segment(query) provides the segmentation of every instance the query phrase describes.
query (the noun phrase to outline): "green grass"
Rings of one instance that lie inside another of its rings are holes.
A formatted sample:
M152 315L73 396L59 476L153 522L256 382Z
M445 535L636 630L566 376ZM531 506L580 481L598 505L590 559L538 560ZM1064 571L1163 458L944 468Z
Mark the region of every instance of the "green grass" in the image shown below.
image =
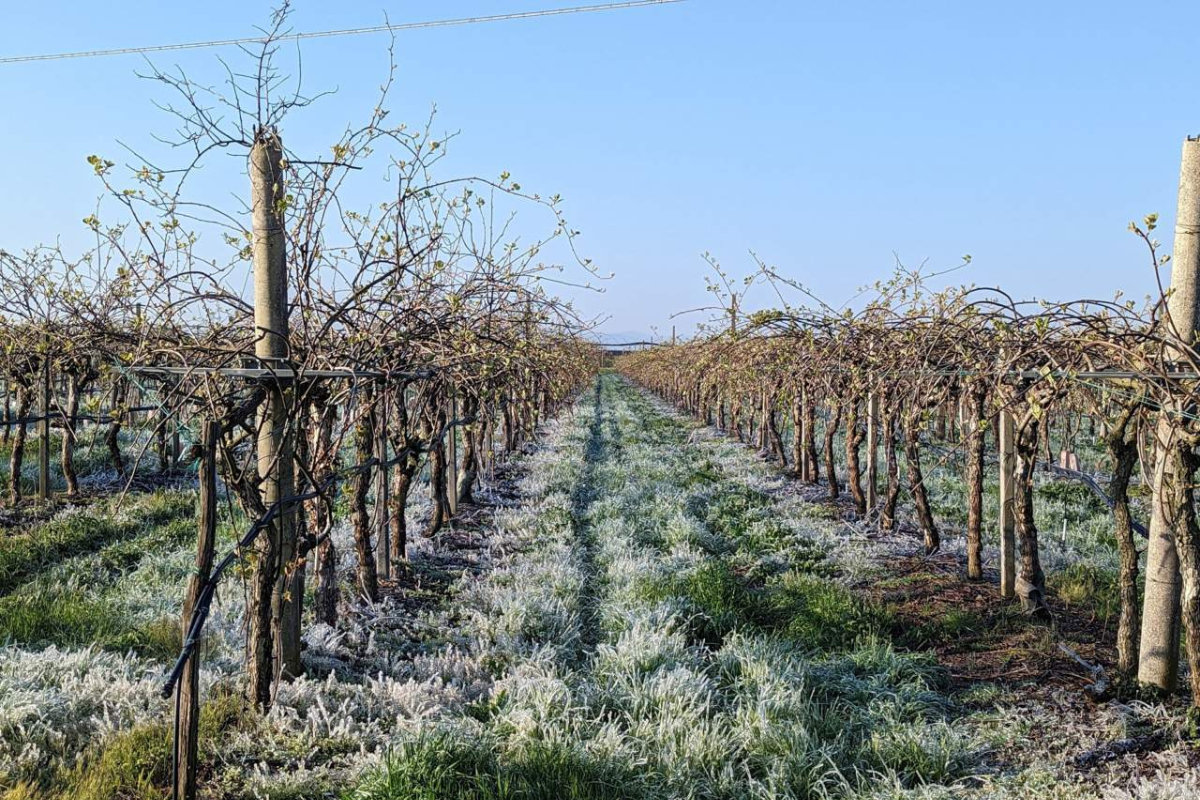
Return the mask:
M104 596L94 596L90 588L65 586L43 589L37 593L23 593L0 599L0 640L40 646L52 644L62 647L82 647L93 645L109 650L124 652L132 650L145 657L166 661L178 654L182 639L178 618L161 618L148 623L137 623L115 610Z
M944 644L980 631L984 625L983 619L971 609L950 608L937 616L895 631L896 640L908 648L919 649Z
M108 510L103 514L78 514L48 523L29 536L28 541L40 543L45 552L47 538L60 548L69 537L81 552L52 565L28 561L31 578L0 599L0 640L32 645L85 646L91 644L118 651L133 650L147 657L166 660L178 652L181 636L176 619L161 619L145 622L136 621L110 596L118 579L139 564L145 555L178 547L195 536L193 498L185 493L160 492L134 498L126 512L118 516ZM98 531L117 540L106 544L96 539L87 539L83 534Z
M110 736L92 753L75 765L65 766L35 782L25 782L0 795L0 800L161 800L169 795L171 780L172 727L169 721L143 724ZM218 687L201 709L198 732L199 753L201 765L215 753L223 736L231 727L255 724L255 717L247 711L241 696L227 687Z
M860 597L845 587L828 579L799 572L788 572L777 582L772 596L773 612L779 630L787 638L804 646L827 652L849 649L865 639L881 636L892 627L891 618L882 606Z
M1060 479L1041 482L1035 488L1035 500L1049 501L1057 500L1076 513L1078 519L1085 519L1092 516L1107 515L1110 511L1101 499L1086 485L1077 481Z
M164 524L193 511L194 499L188 494L173 492L156 492L126 500L127 510L123 516L114 515L115 501L107 501L84 511L44 522L23 533L0 534L0 593L5 593L42 571L67 558L93 552L116 540L134 536L145 528Z
M343 795L343 800L530 800L642 800L651 796L645 785L646 776L617 763L589 756L580 749L566 744L545 742L532 744L513 752L503 752L497 742L469 738L464 732L433 731L424 733L400 744L387 755L382 766L369 775L356 789Z
M1063 604L1069 607L1085 609L1095 615L1098 620L1105 622L1117 619L1120 614L1120 598L1118 576L1115 572L1087 563L1076 563L1057 573L1051 574L1047 579L1048 586Z
M689 629L693 639L715 648L735 630L753 630L776 634L815 651L835 651L848 649L864 638L882 635L892 627L891 617L881 605L862 598L830 578L831 569L815 545L792 535L783 524L769 517L769 498L759 493L733 487L707 502L703 510L705 522L718 536L718 544L706 547L709 555L692 568L642 588L643 599L655 602L675 597L690 612ZM764 576L754 559L789 552L792 568L781 574Z

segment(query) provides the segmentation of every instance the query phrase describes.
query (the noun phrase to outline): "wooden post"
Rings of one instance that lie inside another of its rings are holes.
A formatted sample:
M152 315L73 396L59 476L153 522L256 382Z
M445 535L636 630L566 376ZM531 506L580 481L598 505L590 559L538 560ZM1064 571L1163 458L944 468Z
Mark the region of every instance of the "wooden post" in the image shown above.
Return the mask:
M801 390L802 416L802 426L795 435L801 436L803 441L803 450L800 471L801 476L804 481L810 481L813 473L813 466L811 458L811 453L807 445L810 438L816 434L808 429L809 409L809 395L806 388Z
M1000 586L1001 596L1007 598L1015 597L1016 560L1015 555L1015 495L1016 483L1015 420L1009 411L1001 411L999 431L1000 439L1000 518L999 522L1000 534L1000 567L1001 575Z
M200 593L210 576L213 562L217 528L217 515L216 448L219 426L214 420L206 420L202 429L199 480L198 530L196 568L189 581L181 620L185 647ZM178 731L175 743L175 797L181 800L195 800L198 756L198 728L200 712L199 680L200 664L200 649L197 643L185 664L177 687L178 697Z
M494 483L495 477L495 446L494 433L496 419L491 418L487 427L487 433L488 467L489 481Z
M386 395L381 388L375 432L376 436L375 449L375 457L380 462L375 471L375 494L376 558L379 577L391 579L390 523L389 514L388 447L387 428L388 411L386 403Z
M449 423L447 449L448 491L449 508L451 516L456 515L458 502L458 487L457 438L457 427L455 423L457 415L457 401L456 394L452 394L450 400L448 423Z
M49 351L43 360L41 390L41 412L39 452L38 495L39 501L44 502L48 501L50 497L50 480L49 476L50 450L51 384Z
M866 475L866 501L868 516L872 513L878 502L877 484L878 476L878 451L880 412L878 396L876 392L872 391L868 394L867 411L867 431L866 438L867 452Z

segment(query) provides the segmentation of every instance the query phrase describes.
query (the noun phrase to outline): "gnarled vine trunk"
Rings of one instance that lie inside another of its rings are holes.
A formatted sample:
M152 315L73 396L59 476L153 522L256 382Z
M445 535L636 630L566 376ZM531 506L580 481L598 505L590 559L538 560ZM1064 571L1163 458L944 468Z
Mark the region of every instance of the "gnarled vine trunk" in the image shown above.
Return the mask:
M792 475L799 479L806 479L805 468L804 412L801 392L797 389L793 394L790 411L793 431L792 446Z
M913 407L905 417L904 426L905 453L909 494L913 501L916 514L924 539L925 551L928 556L940 550L940 534L936 526L929 501L920 458L920 423L921 409Z
M462 468L456 489L459 504L474 502L473 491L478 474L479 435L481 428L480 422L474 418L478 415L479 404L477 398L468 393L463 397L462 414L463 418L470 421L463 427L463 441Z
M120 477L125 477L125 467L120 446L120 433L123 426L124 418L123 408L124 404L124 390L119 381L113 385L112 396L112 407L110 411L111 418L105 436L105 444L109 454L110 464Z
M430 428L430 437L437 436L430 445L429 460L429 485L432 504L429 521L422 535L428 538L435 536L449 519L450 515L447 488L447 459L445 445L445 433L446 419L444 410L440 410L434 414L433 422Z
M64 421L64 427L60 453L61 467L66 484L68 498L75 498L79 496L79 487L77 474L74 461L74 451L77 440L77 433L76 429L79 406L79 395L80 383L77 375L68 372L66 376L66 393Z
M1139 556L1135 540L1129 501L1128 488L1138 459L1137 428L1131 425L1136 408L1130 407L1123 410L1106 437L1106 444L1113 463L1109 492L1113 503L1114 532L1120 557L1119 582L1120 613L1117 633L1118 671L1128 677L1135 675L1138 667L1139 646L1138 641L1140 627L1138 586Z
M892 409L892 404L885 397L883 433L887 482L885 494L880 513L881 527L885 530L894 530L896 525L896 514L901 489L896 442L898 413Z
M764 419L765 423L764 427L768 445L772 456L784 469L788 466L786 451L779 429L778 420L778 413L776 407L776 393L768 393L765 397Z
M371 521L367 508L367 499L371 483L371 471L361 470L355 474L352 480L351 516L357 559L357 580L360 596L373 603L379 600L377 568L371 534ZM373 458L375 441L373 409L363 407L360 411L355 430L356 463L366 463Z
M310 527L313 536L321 537L316 547L314 602L314 613L317 621L333 626L337 623L340 592L337 579L337 559L336 548L331 536L327 535L331 528L333 507L337 486L336 482L328 489L327 497L314 499L309 503ZM312 405L310 417L311 453L314 465L313 476L319 485L324 485L333 473L336 462L336 454L332 452L332 435L336 410L322 403Z
M1181 583L1181 613L1185 650L1188 662L1193 709L1200 708L1200 532L1195 509L1195 480L1200 461L1193 441L1177 438L1164 456L1172 461L1171 479L1164 486L1168 493L1169 513L1176 541Z
M27 440L27 425L26 420L29 414L32 400L32 392L28 386L18 383L15 388L16 396L16 408L17 422L12 439L12 448L10 454L10 502L15 505L20 502L22 497L21 476L24 458L24 452Z
M1019 572L1015 588L1023 609L1029 615L1042 618L1050 616L1046 599L1045 577L1040 562L1038 534L1034 518L1034 495L1033 478L1036 467L1040 440L1038 420L1032 411L1026 409L1017 420L1015 432L1016 476L1014 500L1021 556Z
M966 445L967 475L967 576L969 580L983 580L982 551L984 467L986 441L985 410L987 391L985 385L973 384L968 391L966 399L970 422Z
M847 468L847 486L857 513L860 518L866 515L867 502L862 483L862 471L860 457L861 446L866 434L860 422L861 398L854 397L847 405L846 433L845 437Z
M824 445L825 467L829 498L834 501L840 496L840 490L837 478L834 443L837 431L840 424L843 411L841 402L833 401L829 420L825 427L824 438Z
M809 401L807 393L803 393L803 401L804 407L804 447L808 455L807 465L809 472L803 477L809 484L816 484L819 480L819 459L816 444L815 406Z

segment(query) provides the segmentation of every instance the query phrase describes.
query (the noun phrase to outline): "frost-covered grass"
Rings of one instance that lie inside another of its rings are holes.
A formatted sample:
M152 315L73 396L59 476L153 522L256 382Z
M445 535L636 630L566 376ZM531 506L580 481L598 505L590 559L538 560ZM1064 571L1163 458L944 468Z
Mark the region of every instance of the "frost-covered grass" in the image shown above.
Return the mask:
M1032 694L999 685L982 684L954 696L964 715L952 723L957 734L971 741L982 757L977 774L962 782L907 784L879 775L859 791L862 797L895 798L1084 798L1191 798L1200 779L1180 705L1116 701L1085 712L1071 690ZM709 448L719 472L772 499L772 514L781 526L798 531L823 554L839 582L854 588L888 576L886 564L898 555L912 556L921 544L911 537L870 535L862 526L842 521L824 502L807 503L793 481L748 448L709 428L695 428L689 439ZM1115 617L1115 548L1108 511L1083 485L1040 476L1036 478L1038 524L1043 533L1042 552L1051 585L1063 603L1084 606L1102 622ZM924 464L945 535L943 549L963 555L962 536L949 509L963 509L965 487L953 462ZM1118 756L1098 767L1073 767L1074 757L1147 732L1160 732L1163 740L1146 752ZM969 612L947 614L927 631L902 630L906 646L918 643L922 634L944 637L974 624ZM997 514L995 482L989 482L984 506L991 526ZM1090 453L1091 463L1102 463L1101 453ZM1048 647L1054 647L1055 637L1047 631ZM1067 535L1061 536L1062 520L1067 519ZM984 554L994 562L997 554L989 549Z
M1079 565L1100 574L1115 576L1119 563L1111 513L1102 501L1083 483L1037 471L1034 476L1035 492L1035 521L1040 533L1040 553L1044 568L1049 576ZM966 474L960 442L932 442L922 452L922 465L931 506L943 540L942 549L965 557L965 530L967 518ZM999 474L995 463L994 438L988 438L990 463L985 467L983 504L984 530L996 530L999 523ZM1103 448L1080 433L1075 436L1072 445L1083 459L1083 467L1093 471L1101 481L1109 465ZM1133 514L1144 522L1149 514L1136 472L1131 490ZM839 433L835 441L835 457L839 481L846 481L844 434ZM984 556L985 567L998 565L999 553L989 536L985 539ZM907 493L901 492L900 515L915 526L916 522ZM902 449L898 456L902 485L906 475L906 461ZM1062 446L1060 431L1055 431L1053 452L1058 453ZM884 493L886 480L881 470L879 492ZM867 563L848 564L866 569ZM823 454L820 466L824 478Z
M469 649L495 674L494 685L466 719L402 736L348 798L616 797L621 798L850 796L883 779L901 787L956 779L970 771L972 746L954 726L952 708L940 691L940 673L927 658L897 653L879 637L881 621L873 610L826 577L827 566L802 533L776 521L769 497L724 471L721 460L749 458L715 439L688 444L689 427L613 377L576 410L578 422L562 439L542 498L505 518L520 541L517 558L500 565L467 593Z
M23 553L61 549L71 541L83 554L46 564L26 558L24 572L33 577L0 599L0 640L12 644L74 646L96 645L115 650L135 649L165 658L178 648L180 636L176 618L180 594L175 590L190 568L182 562L163 576L162 554L183 552L182 547L195 536L194 500L184 492L159 492L130 498L118 512L113 502L67 512L25 534ZM89 548L103 541L109 542L99 549L88 553Z
M106 426L99 427L88 425L80 429L74 453L74 464L81 488L85 491L119 489L125 482L115 469L104 439ZM120 432L119 441L126 470L136 466L140 476L161 471L152 427L131 427L127 425ZM22 493L30 497L36 492L38 483L38 452L40 444L40 434L36 425L29 425L21 472ZM66 481L61 468L60 455L62 443L62 432L53 429L50 438L50 453L49 476L52 493L66 491ZM9 483L12 442L11 437L8 442L0 441L0 486L7 488Z
M525 458L520 507L499 509L481 552L439 606L414 616L393 602L346 608L338 627L308 626L304 659L312 675L282 685L267 715L248 714L237 701L243 604L237 580L229 582L214 610L204 662L205 709L201 734L202 795L235 798L345 798L349 800L516 798L865 798L1075 796L1051 791L1058 773L1041 767L996 775L984 756L1029 732L1020 720L1032 712L986 686L958 700L949 698L942 672L930 657L892 648L887 610L862 599L852 588L896 542L868 541L796 494L749 450L686 421L615 376L604 376L572 411L545 427L539 448ZM161 798L169 740L169 704L157 696L164 664L150 650L114 652L48 636L38 645L27 635L0 649L0 798ZM138 629L176 613L192 555L186 538L162 525L133 536L143 555L103 542L24 581L19 591L30 602L60 585ZM333 531L345 575L353 569L348 526ZM439 543L417 539L415 565Z

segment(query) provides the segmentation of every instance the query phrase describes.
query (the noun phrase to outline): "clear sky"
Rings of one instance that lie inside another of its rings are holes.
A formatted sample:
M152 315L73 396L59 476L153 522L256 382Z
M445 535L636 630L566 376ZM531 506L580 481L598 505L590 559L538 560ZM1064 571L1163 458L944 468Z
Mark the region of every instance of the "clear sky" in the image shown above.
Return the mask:
M455 131L453 170L493 176L507 169L530 190L561 193L585 255L617 275L604 294L580 298L585 310L611 314L611 331L670 333L670 312L705 303L703 251L710 251L734 272L751 269L750 250L838 303L891 269L894 252L909 264L953 265L966 252L975 259L961 279L1055 299L1147 292L1152 279L1148 261L1125 225L1148 212L1161 212L1169 247L1181 139L1200 132L1200 3L1033 2L813 2L692 0L665 7L405 33L398 38L399 83L391 102L394 115L420 123L436 102L440 129ZM0 150L4 155L0 248L17 249L43 241L83 242L81 219L92 211L99 189L84 158L89 154L120 155L117 140L143 146L172 126L151 103L155 88L134 76L142 60L132 56L0 66ZM0 34L3 56L249 35L266 20L271 3L241 0L170 3L147 0L4 2ZM312 130L288 132L331 143L351 112L369 106L386 64L386 35L307 41L302 49L307 86L339 92L303 118ZM304 31L406 21L570 5L577 0L345 0L295 0L294 29ZM178 64L202 79L219 79L213 50L155 56L158 66ZM229 192L241 189L232 172Z

